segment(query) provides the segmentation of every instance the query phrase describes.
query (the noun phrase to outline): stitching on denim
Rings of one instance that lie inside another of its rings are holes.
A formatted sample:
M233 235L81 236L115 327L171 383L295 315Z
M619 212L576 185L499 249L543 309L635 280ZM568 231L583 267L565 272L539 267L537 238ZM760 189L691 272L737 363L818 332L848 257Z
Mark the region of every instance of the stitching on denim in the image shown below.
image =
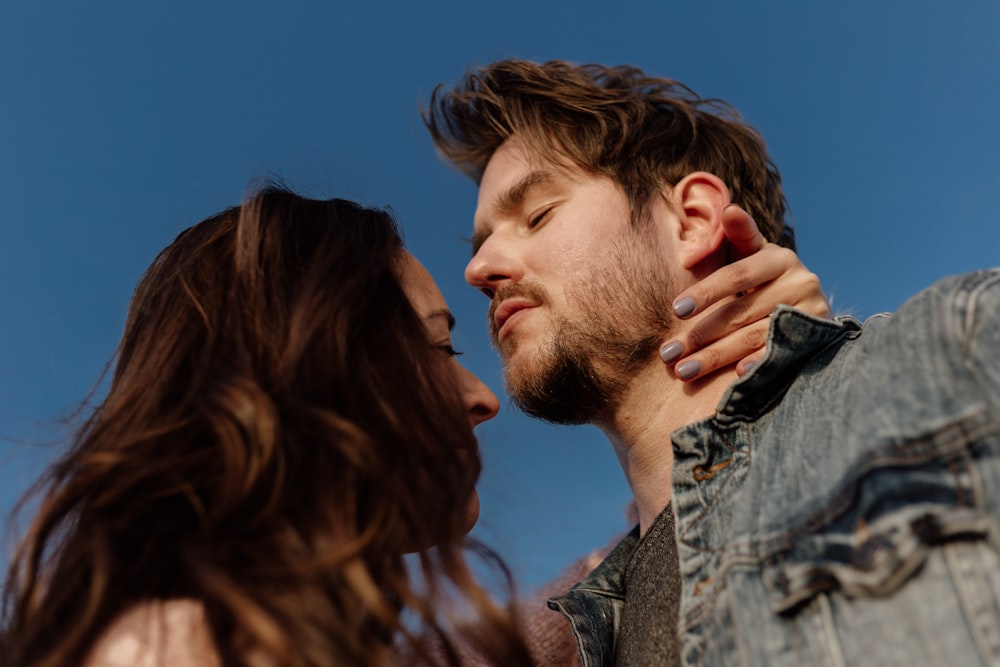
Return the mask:
M976 568L971 555L967 556L964 552L976 545L959 543L952 545L945 545L942 551L945 564L953 581L957 599L967 620L973 639L982 656L996 659L1000 654L1000 634L997 630L995 614L989 613L989 608L995 605L995 592L992 587L979 585L977 573L981 574L987 566ZM988 592L994 593L991 597Z
M958 288L959 294L953 297L956 311L964 308L964 317L958 318L961 322L959 334L962 342L962 352L964 357L968 358L973 341L969 335L975 328L975 323L979 316L978 302L982 294L1000 281L1000 272L994 271L985 271L969 275ZM966 296L962 303L958 303L957 296Z
M681 534L680 529L680 518L677 519L678 537L678 543L701 553L719 553L725 549L707 549L691 543L686 536L694 530L715 505L719 497L726 488L737 471L744 467L749 467L752 462L750 447L738 449L732 446L729 435L720 431L719 436L724 447L729 450L732 456L725 468L729 468L729 474L720 480L714 494L709 499L698 514L690 519L687 529ZM747 464L730 467L730 464L740 455L745 456Z
M727 459L727 460L720 462L708 467L708 470L703 466L697 466L692 470L692 474L696 482L701 482L713 479L717 473L726 468L732 464L732 459Z

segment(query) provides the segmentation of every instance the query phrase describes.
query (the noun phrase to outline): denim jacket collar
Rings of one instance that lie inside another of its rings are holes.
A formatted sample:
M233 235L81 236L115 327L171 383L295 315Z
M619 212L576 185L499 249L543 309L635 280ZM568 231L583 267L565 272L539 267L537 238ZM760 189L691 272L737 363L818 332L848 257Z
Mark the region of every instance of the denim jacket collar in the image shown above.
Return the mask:
M772 314L765 355L752 371L731 385L722 396L714 419L721 424L740 419L756 419L780 402L791 382L798 377L802 368L825 349L845 336L855 335L861 330L862 324L854 318L845 316L831 320L814 317L785 305L779 305Z

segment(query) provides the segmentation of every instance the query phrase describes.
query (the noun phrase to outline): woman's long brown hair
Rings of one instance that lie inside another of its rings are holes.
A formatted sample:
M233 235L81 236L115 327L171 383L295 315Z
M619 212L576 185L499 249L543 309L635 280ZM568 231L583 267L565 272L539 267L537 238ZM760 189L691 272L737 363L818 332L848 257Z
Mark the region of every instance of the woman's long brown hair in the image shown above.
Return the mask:
M401 650L415 660L458 664L457 643L469 645L498 664L525 664L529 657L507 608L495 604L473 577L465 557L466 508L480 470L479 452L444 353L431 345L397 278L403 244L389 214L342 200L316 201L270 186L237 206L187 229L158 256L135 289L109 392L64 455L35 487L41 506L11 565L5 592L0 661L7 667L78 665L107 626L136 603L183 598L201 601L223 665L243 665L249 650L283 666L388 665ZM480 627L480 634L456 640L451 631L458 627ZM456 622L446 610L458 608L464 617ZM403 552L436 544L406 558ZM471 612L482 622L466 623Z

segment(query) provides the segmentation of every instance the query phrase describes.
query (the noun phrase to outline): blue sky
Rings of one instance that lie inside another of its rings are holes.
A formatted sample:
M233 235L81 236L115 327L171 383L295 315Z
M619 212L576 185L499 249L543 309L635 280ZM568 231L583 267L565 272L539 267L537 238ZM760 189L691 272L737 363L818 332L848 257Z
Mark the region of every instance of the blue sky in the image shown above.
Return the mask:
M683 81L701 94L730 100L764 135L783 175L804 262L820 275L838 310L862 317L897 307L906 297L942 275L1000 264L1000 223L995 202L1000 191L1000 39L1000 2L985 0L942 3L919 0L833 2L718 0L711 3L578 1L573 3L367 2L67 2L0 0L0 473L0 510L6 511L66 436L62 423L92 388L116 346L131 289L148 263L181 229L240 200L247 187L273 175L311 195L344 197L393 208L403 223L409 248L428 266L459 319L455 342L467 366L501 394L500 367L484 336L485 299L461 280L476 193L473 184L438 161L417 113L436 83L456 81L467 67L510 56L633 65ZM499 549L527 588L546 580L574 559L626 529L623 510L630 496L610 447L594 428L547 427L507 409L479 431L486 461L478 535Z

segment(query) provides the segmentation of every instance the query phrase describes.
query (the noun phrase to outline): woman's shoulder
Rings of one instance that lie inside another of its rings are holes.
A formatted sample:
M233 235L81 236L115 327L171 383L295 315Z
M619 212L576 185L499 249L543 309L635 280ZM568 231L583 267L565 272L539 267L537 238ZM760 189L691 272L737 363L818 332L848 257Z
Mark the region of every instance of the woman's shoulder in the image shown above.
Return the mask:
M144 602L132 608L114 620L98 639L84 662L82 667L165 667L171 665L188 665L192 667L221 667L221 662L206 621L204 608L199 601L185 599Z

